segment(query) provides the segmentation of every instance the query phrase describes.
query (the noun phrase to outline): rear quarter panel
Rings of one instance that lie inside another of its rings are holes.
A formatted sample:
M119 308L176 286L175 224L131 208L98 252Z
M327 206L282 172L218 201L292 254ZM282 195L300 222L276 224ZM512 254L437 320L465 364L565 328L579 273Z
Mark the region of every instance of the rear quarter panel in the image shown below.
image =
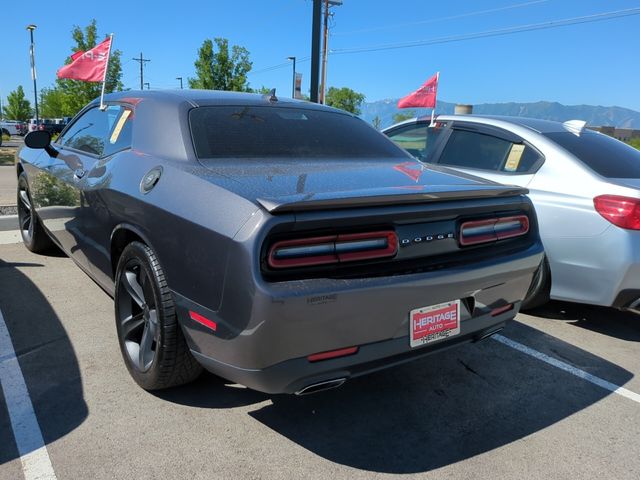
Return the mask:
M204 168L187 161L171 161L132 151L127 151L113 157L108 161L97 163L89 173L85 193L93 224L87 227L97 244L92 261L97 281L112 288L113 270L111 255L111 240L118 229L129 229L141 237L157 254L171 288L214 310L218 308L224 277L228 252L228 242L257 209L255 205L211 183ZM143 176L154 167L162 167L162 176L150 193L142 193L140 186Z

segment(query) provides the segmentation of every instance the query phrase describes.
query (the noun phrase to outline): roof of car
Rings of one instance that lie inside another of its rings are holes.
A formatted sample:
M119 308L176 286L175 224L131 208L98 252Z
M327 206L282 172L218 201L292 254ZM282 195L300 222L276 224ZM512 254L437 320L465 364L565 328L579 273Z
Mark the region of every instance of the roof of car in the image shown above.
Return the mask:
M331 108L302 100L293 99L276 94L277 101L271 101L269 95L251 93L210 90L186 89L179 89L175 90L140 90L117 92L105 95L105 101L131 101L150 100L161 103L177 104L187 101L194 107L221 105L260 105L283 106L311 109L324 109ZM97 99L92 103L98 103Z
M504 122L528 128L539 133L546 133L567 131L567 127L563 123L554 121L530 118L526 117L487 115L481 115L473 114L471 115L439 115L437 120L442 120L467 121L476 123L480 123L499 126L498 122Z

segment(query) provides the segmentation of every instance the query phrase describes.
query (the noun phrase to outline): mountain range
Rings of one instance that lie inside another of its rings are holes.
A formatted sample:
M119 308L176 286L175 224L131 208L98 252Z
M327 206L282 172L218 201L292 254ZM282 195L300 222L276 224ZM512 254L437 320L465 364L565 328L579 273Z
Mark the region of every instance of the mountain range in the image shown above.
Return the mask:
M577 119L586 121L588 125L597 126L612 126L620 128L640 129L640 112L621 107L613 106L609 107L586 105L563 105L557 102L540 101L532 103L486 103L473 106L473 113L477 114L519 116L529 117L563 122L569 120ZM380 129L394 124L393 117L398 112L407 113L412 111L418 116L431 114L431 109L418 108L414 109L397 109L398 99L387 99L378 101L363 103L360 117L371 123L376 116L380 118ZM455 104L438 100L435 113L444 114L453 114Z

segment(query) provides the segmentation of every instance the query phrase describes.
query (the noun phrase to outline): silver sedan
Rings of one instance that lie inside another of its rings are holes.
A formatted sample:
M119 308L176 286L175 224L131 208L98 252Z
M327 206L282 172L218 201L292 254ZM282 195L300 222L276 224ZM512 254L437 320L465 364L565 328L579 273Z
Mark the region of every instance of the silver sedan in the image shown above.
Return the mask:
M437 121L430 127L430 118L412 119L388 128L383 132L420 160L447 167L502 183L527 187L537 212L546 257L524 307L531 308L540 305L550 298L640 311L640 152L618 140L588 129L582 121L571 121L563 123L518 117L464 116L437 116Z

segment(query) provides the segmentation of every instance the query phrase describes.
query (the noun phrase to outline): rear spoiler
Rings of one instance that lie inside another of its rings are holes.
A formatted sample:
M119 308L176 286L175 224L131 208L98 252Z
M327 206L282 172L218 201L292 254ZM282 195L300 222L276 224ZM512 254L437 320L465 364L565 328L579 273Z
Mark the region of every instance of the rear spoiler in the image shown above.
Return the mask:
M497 197L510 197L528 194L528 189L516 186L504 186L498 185L476 186L471 189L464 187L453 191L451 185L434 186L418 185L409 187L395 187L371 190L340 192L329 192L321 194L300 194L274 198L258 198L257 202L271 214L334 209L342 209L416 204L455 200L464 200Z

